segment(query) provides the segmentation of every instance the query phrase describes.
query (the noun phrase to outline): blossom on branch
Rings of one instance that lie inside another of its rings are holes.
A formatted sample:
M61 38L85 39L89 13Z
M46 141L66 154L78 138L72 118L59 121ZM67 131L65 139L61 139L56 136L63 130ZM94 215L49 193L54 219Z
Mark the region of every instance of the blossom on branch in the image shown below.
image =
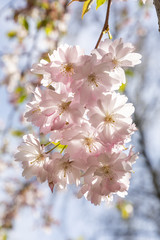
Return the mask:
M15 156L17 161L21 161L24 169L23 175L29 178L35 175L41 183L46 180L52 192L54 188L59 189L66 189L68 184L74 184L79 188L78 197L84 196L95 205L100 204L103 200L109 202L115 194L124 197L127 193L129 187L132 168L132 165L135 161L138 155L133 153L131 146L128 152L124 145L131 141L131 135L137 130L133 122L131 116L134 112L134 108L125 95L115 92L125 81L125 73L124 68L128 67L132 67L140 63L141 55L134 52L134 48L132 44L128 43L123 43L122 38L114 41L109 40L105 40L100 43L98 48L92 51L91 55L85 55L83 51L77 46L61 45L50 57L50 62L41 61L40 63L33 66L33 72L42 75L42 87L37 87L33 93L33 100L27 104L27 110L25 114L26 120L32 123L39 128L40 132L49 138L49 142L46 146L42 146L37 138L31 134L24 136L24 143L18 147L18 152ZM47 145L50 145L49 151Z
M44 151L44 147L42 146L41 145L38 139L32 134L28 134L23 136L23 143L18 147L18 151L15 155L15 160L17 161L21 161L24 170L22 175L26 177L28 179L34 176L38 177L37 178L40 182L44 182L47 178L47 172L44 168L44 165L47 160L48 162L48 156Z

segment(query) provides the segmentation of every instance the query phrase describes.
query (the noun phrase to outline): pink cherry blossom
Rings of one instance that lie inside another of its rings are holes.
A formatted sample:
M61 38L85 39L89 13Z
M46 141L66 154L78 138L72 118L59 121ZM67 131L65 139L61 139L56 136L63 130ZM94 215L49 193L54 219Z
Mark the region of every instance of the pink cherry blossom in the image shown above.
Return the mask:
M50 89L46 89L45 91L42 91L38 88L36 88L33 101L28 104L27 106L28 110L25 114L27 121L31 121L36 126L40 127L40 131L44 133L47 133L52 130L60 129L73 123L79 123L81 120L81 118L85 109L76 102L72 101L73 99L72 97L68 97L67 92L62 94L59 94L54 91Z
M39 64L34 64L32 67L32 72L43 75L42 83L45 87L50 85L54 86L54 82L63 83L69 88L70 83L72 80L72 76L74 73L74 69L77 64L81 61L81 56L85 55L84 54L83 50L81 50L79 46L70 46L66 44L59 46L58 49L53 51L53 54L49 55L50 62L44 61L46 60L41 60Z
M52 63L45 60L41 60L40 63L36 64L33 64L31 71L36 74L44 75L43 76L41 82L41 84L45 87L47 87L52 86L55 90L56 92L61 93L62 93L68 90L69 89L69 85L65 85L64 83L58 81L58 79L55 80L51 73L51 65ZM57 77L56 73L55 76Z
M73 160L71 160L69 154L65 153L63 157L60 153L54 153L53 155L53 159L51 158L49 163L46 164L45 168L48 172L49 173L49 177L48 181L56 186L57 188L62 189L66 188L67 186L67 184L74 184L78 185L80 182L80 178L81 172L78 164Z
M43 97L41 102L40 103L40 108L43 114L47 117L52 118L51 129L54 130L61 129L67 125L67 126L72 124L73 123L79 123L81 120L81 118L85 110L80 104L74 101L72 101L73 99L72 97L68 97L67 93L59 94L49 89L47 89L44 93L44 97Z
M133 67L133 66L141 63L140 58L141 60L141 55L133 52L135 50L134 46L130 43L123 43L123 41L121 38L113 41L109 39L105 39L104 41L101 41L97 49L96 49L92 52L97 55L102 57L107 54L107 56L111 58L114 67Z
M84 123L80 126L76 126L71 128L71 129L66 130L63 134L63 138L62 142L63 144L68 143L68 146L66 150L70 155L71 156L76 159L81 159L82 162L86 163L86 160L89 155L93 155L97 154L102 151L102 149L103 147L98 138L98 134L97 130L88 123L86 123L88 122Z
M98 127L103 136L103 139L108 143L112 145L120 143L123 144L124 139L129 135L131 134L131 130L135 128L130 127L132 123L131 115L134 111L134 108L132 104L128 103L125 102L127 102L127 98L126 96L115 93L108 92L106 95L102 95L101 98L97 101L97 105L93 108L91 108L88 114L90 121L94 127Z
M43 76L41 83L45 86L49 86L52 82L51 75L49 70L50 70L51 63L49 63L45 60L43 59L39 62L41 63L35 64L33 64L31 71L36 74L44 75Z
M98 96L103 92L109 91L110 90L114 90L119 88L121 84L121 81L116 78L110 76L109 72L110 68L110 66L105 63L98 61L96 56L92 54L91 58L87 57L86 61L82 62L82 65L79 65L76 69L76 71L73 77L74 80L71 85L72 90L79 94L80 96L80 103L85 106L89 105L93 105L96 101Z
M37 87L35 90L34 94L33 101L29 102L27 105L27 110L24 116L28 122L31 122L36 126L40 128L40 132L45 133L47 133L52 130L51 129L54 117L53 115L47 116L44 114L43 114L41 109L40 108L40 103L41 103L44 96L43 91L39 88Z
M141 55L133 52L135 50L134 46L130 43L123 43L123 40L121 39L117 39L113 41L109 39L105 39L104 41L101 41L98 47L98 48L93 51L93 54L96 54L97 57L101 59L103 56L103 60L105 63L105 57L107 60L107 65L110 58L113 68L113 70L110 75L112 78L113 76L121 79L122 83L125 83L125 74L123 69L121 68L124 67L132 67L136 65L141 63Z
M115 193L120 193L118 194L122 196L126 195L126 191L128 190L129 184L129 180L131 176L132 164L134 163L137 156L130 150L130 152L128 156L124 153L123 152L115 153L103 153L101 154L97 157L89 157L88 160L90 166L88 168L84 175L84 183L78 195L80 197L82 197L82 195L85 195L89 201L90 201L96 205L100 203L104 196L111 196Z
M44 149L43 145L42 147L38 139L32 134L28 134L23 136L23 143L18 147L18 151L15 155L15 160L18 161L22 162L23 169L24 169L22 174L28 179L34 176L36 176L38 180L38 181L43 182L47 179L48 172L44 169L44 163L49 160L47 154L45 154Z

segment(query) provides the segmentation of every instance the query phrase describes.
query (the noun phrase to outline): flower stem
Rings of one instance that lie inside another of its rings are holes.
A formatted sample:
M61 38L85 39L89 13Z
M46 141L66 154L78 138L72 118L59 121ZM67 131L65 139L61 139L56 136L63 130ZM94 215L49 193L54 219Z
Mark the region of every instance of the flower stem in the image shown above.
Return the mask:
M68 145L64 145L64 146L61 151L60 153L62 153L67 146Z
M45 147L51 144L55 144L53 142L49 142L43 145L45 146Z
M109 17L110 11L111 1L113 0L108 0L108 2L106 16L105 22L102 30L96 45L95 48L95 50L98 46L102 38L104 32L109 32Z
M59 143L49 150L50 151L45 152L45 154L47 154L51 152L53 150L57 148L60 144L60 141Z

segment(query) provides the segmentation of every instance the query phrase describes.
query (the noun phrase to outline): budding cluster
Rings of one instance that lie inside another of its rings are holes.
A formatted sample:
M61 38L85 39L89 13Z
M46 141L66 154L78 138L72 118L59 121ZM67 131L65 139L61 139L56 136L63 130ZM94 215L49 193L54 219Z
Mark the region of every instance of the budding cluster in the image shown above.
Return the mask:
M132 121L131 115L134 111L134 107L131 103L127 103L127 97L116 92L122 84L126 82L125 73L123 68L130 67L140 63L141 55L133 52L135 48L129 43L123 43L122 39L112 41L108 39L100 42L99 47L91 52L91 55L85 55L83 51L77 46L62 45L49 56L50 62L42 60L39 64L33 65L32 71L37 74L42 74L42 87L37 87L34 92L33 100L27 106L27 110L25 114L26 120L32 123L39 128L41 133L49 136L49 143L53 146L47 152L47 146L41 144L34 134L25 135L23 139L24 141L19 147L15 157L17 161L21 161L24 169L23 174L26 178L30 178L35 175L40 182L48 181L48 184L52 191L54 187L61 189L67 188L67 184L76 184L78 188L78 198L83 196L96 205L101 203L102 200L111 200L113 195L116 194L123 197L127 194L133 164L137 158L137 154L133 153L131 145L127 152L124 145L130 141L131 136L136 129L135 125Z

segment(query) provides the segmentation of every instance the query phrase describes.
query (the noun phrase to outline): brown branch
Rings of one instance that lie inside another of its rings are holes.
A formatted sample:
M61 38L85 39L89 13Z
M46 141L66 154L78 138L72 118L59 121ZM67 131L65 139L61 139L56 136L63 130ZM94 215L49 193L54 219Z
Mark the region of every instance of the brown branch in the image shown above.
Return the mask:
M158 182L159 182L158 180L156 171L154 170L148 155L146 151L145 141L143 132L141 128L139 128L139 131L141 135L141 140L142 148L143 148L141 153L142 153L145 159L145 162L152 177L152 182L154 186L156 195L159 200L160 200L160 187Z
M155 6L156 11L158 19L159 30L160 32L160 0L153 0L153 2Z
M105 22L102 30L96 45L95 48L97 48L102 38L103 34L105 31L109 31L109 17L111 2L113 0L108 0L108 2L106 16Z
M136 114L135 112L135 122L141 137L140 141L142 149L141 153L145 159L145 162L148 169L151 175L152 181L155 191L156 196L160 201L160 187L159 183L158 176L151 163L151 160L148 155L146 149L145 139L144 132L142 128L141 122L139 118Z

